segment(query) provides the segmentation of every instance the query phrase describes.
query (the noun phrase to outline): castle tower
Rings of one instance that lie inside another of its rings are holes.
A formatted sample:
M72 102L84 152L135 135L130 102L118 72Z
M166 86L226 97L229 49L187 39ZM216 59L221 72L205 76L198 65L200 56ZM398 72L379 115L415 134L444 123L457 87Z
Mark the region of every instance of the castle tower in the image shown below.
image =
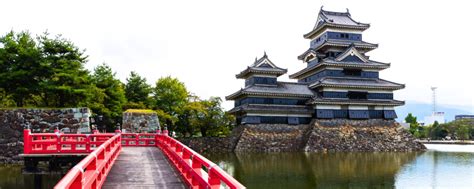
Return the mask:
M310 48L297 58L306 63L307 67L291 75L290 78L298 80L298 83L305 83L316 94L307 104L314 106L314 118L338 118L361 119L393 119L397 117L394 110L394 106L404 105L404 102L393 99L393 91L404 88L404 85L384 80L379 78L379 71L389 68L391 64L370 60L366 53L377 48L379 45L366 42L362 40L362 33L371 26L370 25L353 20L349 11L345 12L332 12L321 9L316 23L312 31L304 35L305 38L310 40Z
M244 88L226 97L226 100L235 100L235 106L230 112L236 115L238 124L251 123L276 123L291 124L308 123L312 119L331 119L335 118L348 119L393 119L398 118L393 108L404 104L404 102L393 99L393 91L403 89L405 85L381 79L379 76L379 72L390 67L390 64L371 60L366 53L376 49L379 45L362 41L362 34L370 25L353 20L349 11L343 12L334 12L321 9L314 28L303 37L310 40L310 47L297 58L305 63L307 67L289 76L292 80L296 78L297 82L278 82L277 78L286 73L286 69L278 67L269 60L266 54L236 76L246 80Z
M251 124L266 123L299 124L305 124L310 122L312 115L312 109L306 106L306 101L314 95L305 84L285 82L278 81L277 78L288 71L277 66L267 57L266 53L259 59L255 59L255 62L237 75L236 78L241 79L245 79L245 87L242 89L226 97L226 100L235 100L235 107L230 112L237 116L237 124L253 123Z

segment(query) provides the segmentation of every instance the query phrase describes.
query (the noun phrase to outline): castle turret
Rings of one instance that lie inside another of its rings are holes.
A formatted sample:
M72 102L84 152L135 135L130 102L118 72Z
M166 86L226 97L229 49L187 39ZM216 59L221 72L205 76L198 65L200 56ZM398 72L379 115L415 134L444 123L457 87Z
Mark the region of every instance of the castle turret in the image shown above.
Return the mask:
M285 74L287 70L276 66L268 57L266 53L260 59L256 59L254 63L235 76L240 79L245 79L245 88L242 89L226 97L226 100L235 100L235 107L230 112L236 115L238 124L251 123L271 123L298 124L309 123L312 116L312 109L306 105L307 100L313 97L313 92L304 84L297 83L281 82L277 80L279 76Z

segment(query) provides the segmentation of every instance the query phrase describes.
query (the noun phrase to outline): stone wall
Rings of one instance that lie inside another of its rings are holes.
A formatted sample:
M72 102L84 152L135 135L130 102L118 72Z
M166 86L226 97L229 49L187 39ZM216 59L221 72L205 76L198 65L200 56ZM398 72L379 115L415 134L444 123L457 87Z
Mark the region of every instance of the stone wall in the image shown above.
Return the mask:
M216 152L225 151L248 152L282 152L303 151L310 152L343 151L351 152L358 151L419 151L425 149L424 145L418 142L404 129L397 122L390 120L384 120L378 119L364 120L331 119L333 120L315 120L309 125L264 124L249 125L241 125L234 130L230 137L226 138L197 138L179 139L184 143L199 152Z
M391 151L419 151L425 149L424 145L415 141L411 134L393 120L353 120L337 119L335 120L318 120L314 122L306 144L303 150L309 152L332 151L382 151L386 152Z
M53 132L56 127L65 131L69 130L71 132L90 132L89 122L90 110L87 108L75 108L53 109L25 109L22 108L18 109L0 109L0 163L5 162L9 163L20 160L18 154L23 153L23 128L31 128L33 132Z
M127 112L127 111L123 113L122 128L126 130L126 132L138 133L143 132L153 132L157 130L160 126L158 118L156 112Z
M238 152L244 151L257 152L278 152L283 151L287 152L294 151L301 151L306 142L307 135L309 126L307 125L297 125L275 124L259 124L257 125L245 125L245 126L242 132L234 150Z

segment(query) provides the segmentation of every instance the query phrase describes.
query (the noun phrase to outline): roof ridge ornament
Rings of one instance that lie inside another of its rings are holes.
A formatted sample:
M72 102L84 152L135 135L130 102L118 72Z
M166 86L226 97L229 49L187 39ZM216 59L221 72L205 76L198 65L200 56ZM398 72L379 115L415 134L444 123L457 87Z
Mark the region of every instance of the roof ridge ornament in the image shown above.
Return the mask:
M346 12L349 16L350 18L351 16L351 15L348 8L346 8Z

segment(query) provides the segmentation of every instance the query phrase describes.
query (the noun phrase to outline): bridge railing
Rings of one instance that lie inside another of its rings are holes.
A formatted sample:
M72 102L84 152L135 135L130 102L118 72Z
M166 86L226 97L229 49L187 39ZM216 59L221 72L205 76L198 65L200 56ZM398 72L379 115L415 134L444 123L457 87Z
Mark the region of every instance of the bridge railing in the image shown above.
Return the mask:
M157 134L155 133L122 133L122 146L143 146L145 147L156 146L156 138Z
M163 151L180 173L184 179L191 188L207 188L216 189L221 187L221 183L225 184L228 188L235 189L241 189L245 187L231 176L214 163L197 153L177 140L166 135L157 135L157 146Z
M24 133L24 154L55 154L59 153L63 154L84 153L90 153L106 141L115 135L110 133L82 134L65 134L57 132L53 133L31 133L31 129L25 129L23 135Z
M70 170L57 184L54 188L56 189L73 188L87 188L96 189L101 188L106 179L106 177L110 171L121 150L121 137L119 133L110 138L102 144Z

